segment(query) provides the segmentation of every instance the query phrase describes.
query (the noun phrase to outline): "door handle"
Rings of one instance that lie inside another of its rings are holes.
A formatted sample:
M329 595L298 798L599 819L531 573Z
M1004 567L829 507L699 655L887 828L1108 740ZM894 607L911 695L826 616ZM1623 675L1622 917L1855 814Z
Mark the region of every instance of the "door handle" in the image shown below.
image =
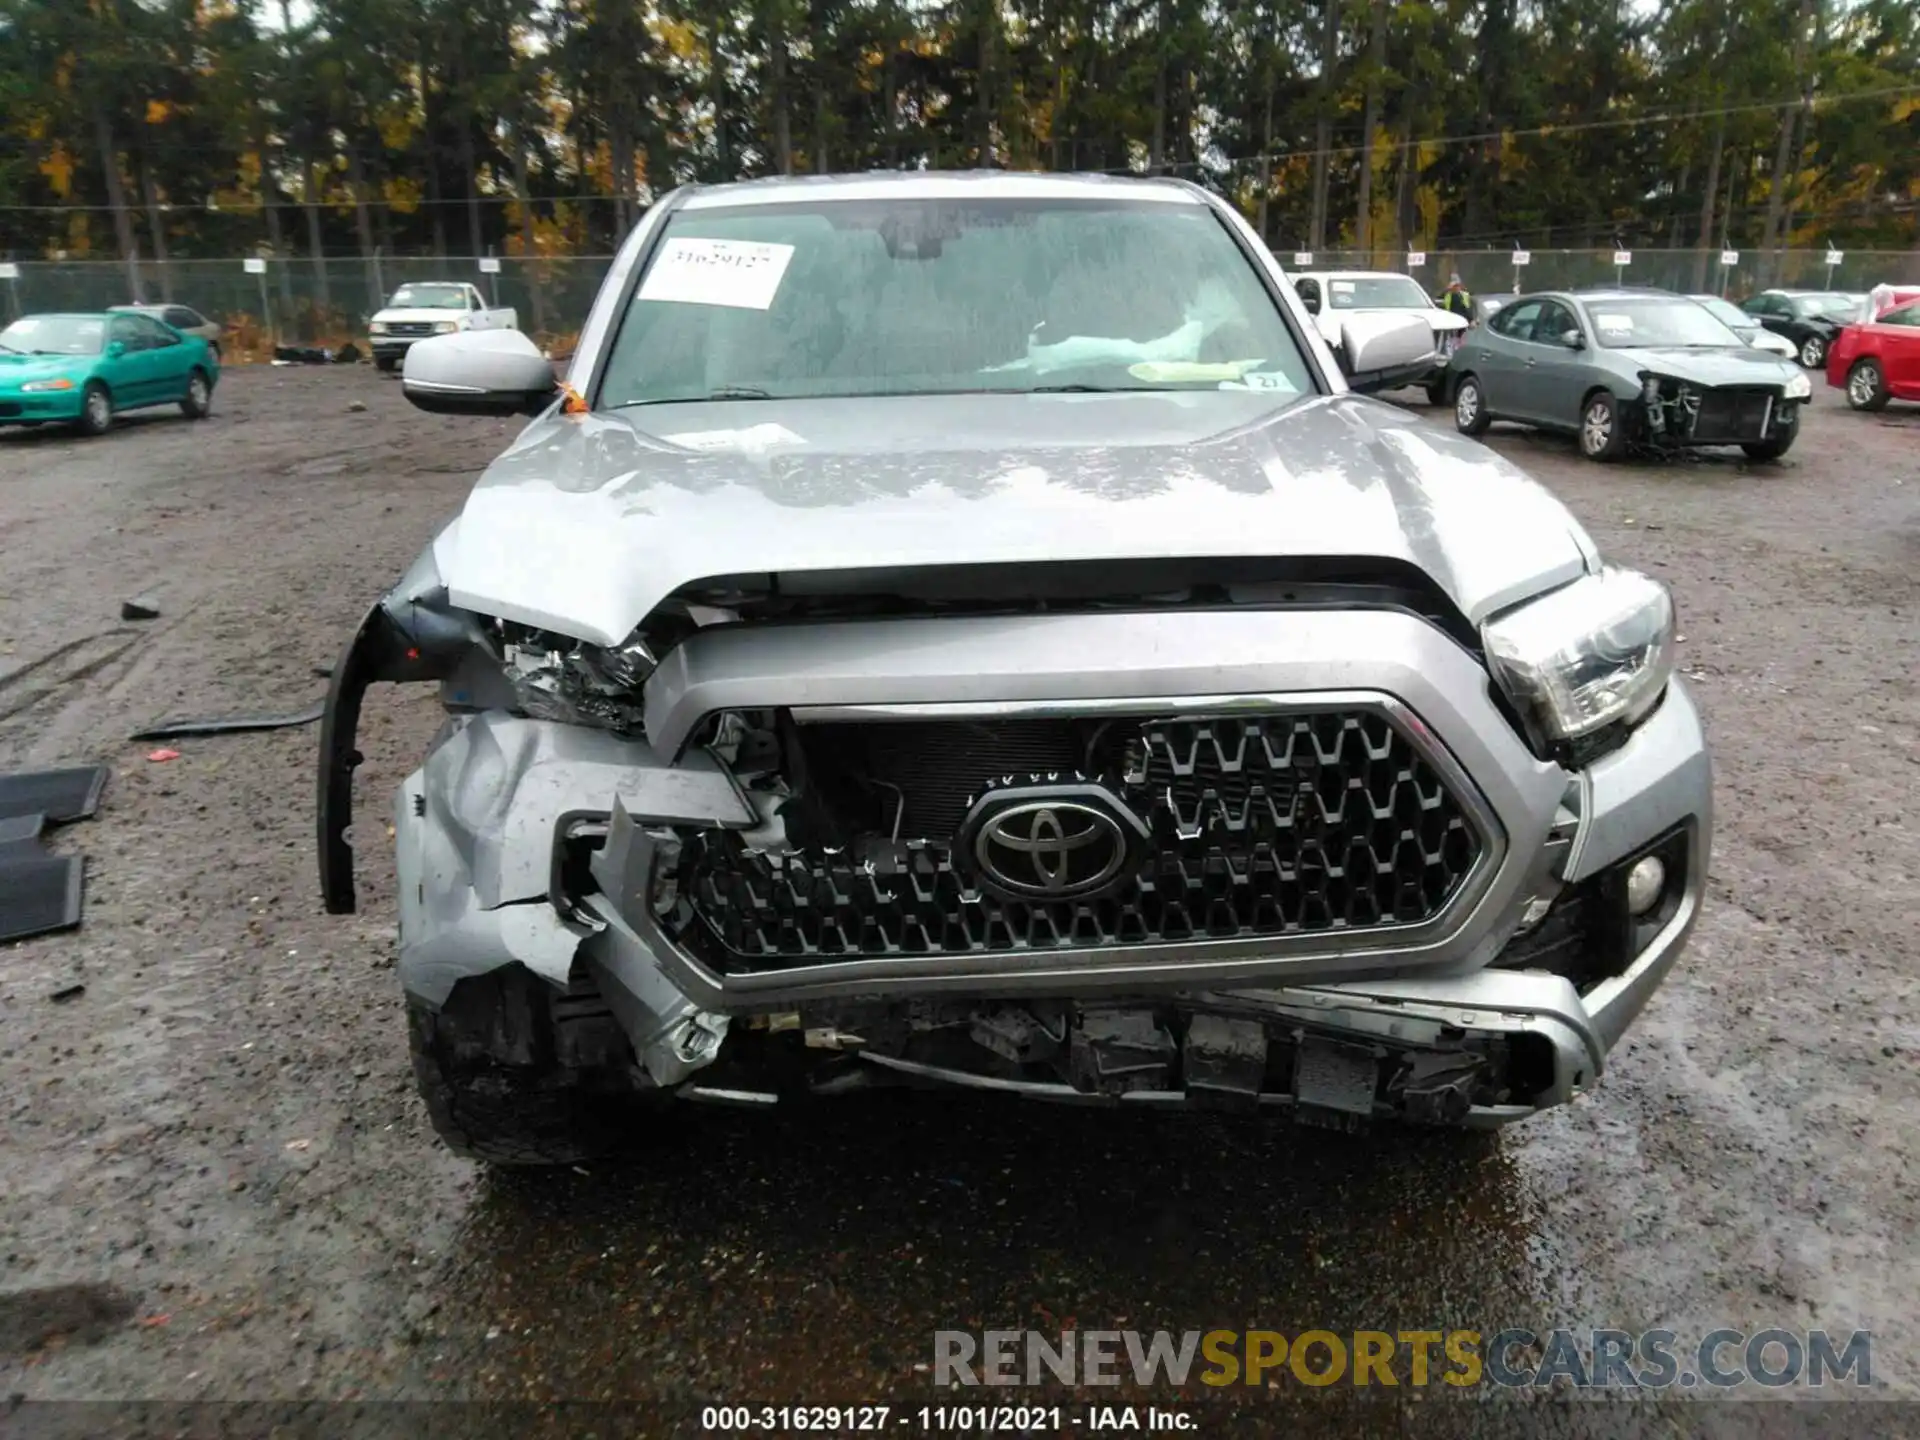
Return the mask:
M1536 359L1530 357L1525 360L1525 364L1527 368L1534 368L1537 363Z

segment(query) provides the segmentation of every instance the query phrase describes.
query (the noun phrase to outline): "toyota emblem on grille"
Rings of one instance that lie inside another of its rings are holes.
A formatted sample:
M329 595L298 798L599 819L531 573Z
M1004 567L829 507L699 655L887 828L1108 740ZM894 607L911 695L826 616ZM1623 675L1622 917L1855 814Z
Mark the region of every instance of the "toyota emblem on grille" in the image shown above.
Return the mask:
M1124 824L1117 803L1108 803L1102 790L1090 786L1049 793L1043 790L990 793L969 819L970 844L966 847L983 883L1009 897L1034 900L1069 900L1093 895L1115 884L1128 870L1128 862L1135 850L1135 836L1145 829L1128 814Z

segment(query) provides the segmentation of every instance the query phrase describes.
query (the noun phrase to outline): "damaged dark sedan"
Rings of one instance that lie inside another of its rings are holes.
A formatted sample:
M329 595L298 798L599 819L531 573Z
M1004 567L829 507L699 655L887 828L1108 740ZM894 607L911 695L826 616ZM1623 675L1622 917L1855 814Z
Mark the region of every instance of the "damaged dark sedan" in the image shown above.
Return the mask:
M318 819L322 889L331 912L355 907L351 817L359 706L371 683L436 683L447 718L393 801L402 978L418 1081L438 1131L458 1152L504 1164L570 1162L645 1136L663 1104L795 1105L878 1085L946 1085L1092 1105L1232 1108L1351 1128L1380 1120L1493 1127L1566 1102L1597 1083L1611 1050L1679 956L1704 894L1711 825L1710 770L1698 712L1673 670L1674 608L1658 581L1606 564L1567 510L1498 454L1360 395L1245 219L1194 185L1060 176L923 174L756 182L674 192L628 238L589 314L564 388L524 336L468 334L418 343L405 360L407 396L431 411L536 415L396 587L370 608L335 669L321 739ZM1420 362L1433 343L1423 320L1370 317L1342 333L1341 365L1362 374Z
M1811 382L1793 362L1751 347L1706 308L1690 298L1659 291L1619 289L1529 295L1517 298L1467 337L1450 361L1448 384L1458 430L1477 437L1498 419L1573 434L1585 457L1604 462L1637 450L1736 445L1754 460L1779 460L1798 436L1800 410L1811 396Z

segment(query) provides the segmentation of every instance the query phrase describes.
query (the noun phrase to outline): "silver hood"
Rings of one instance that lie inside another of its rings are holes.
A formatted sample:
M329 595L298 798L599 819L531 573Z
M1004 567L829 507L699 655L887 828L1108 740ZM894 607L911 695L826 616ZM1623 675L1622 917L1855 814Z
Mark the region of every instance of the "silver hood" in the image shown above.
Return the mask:
M1472 621L1577 576L1597 561L1591 542L1560 503L1497 453L1377 401L1346 395L1282 401L1255 391L1001 396L995 395L667 404L537 420L482 475L459 518L435 541L435 561L456 605L608 645L624 638L671 592L697 579L754 573L1162 557L1338 556L1411 562L1430 575Z
M1782 386L1803 372L1796 363L1749 344L1708 349L1683 347L1624 347L1608 352L1639 369L1708 386Z

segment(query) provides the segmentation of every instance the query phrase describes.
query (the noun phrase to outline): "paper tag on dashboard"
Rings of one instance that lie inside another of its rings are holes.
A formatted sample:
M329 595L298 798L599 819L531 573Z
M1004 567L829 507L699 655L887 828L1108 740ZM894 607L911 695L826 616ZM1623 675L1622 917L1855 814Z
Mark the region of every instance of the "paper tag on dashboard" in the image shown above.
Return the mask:
M761 310L770 308L794 252L793 245L684 237L668 240L647 273L637 296L642 301L666 301Z

